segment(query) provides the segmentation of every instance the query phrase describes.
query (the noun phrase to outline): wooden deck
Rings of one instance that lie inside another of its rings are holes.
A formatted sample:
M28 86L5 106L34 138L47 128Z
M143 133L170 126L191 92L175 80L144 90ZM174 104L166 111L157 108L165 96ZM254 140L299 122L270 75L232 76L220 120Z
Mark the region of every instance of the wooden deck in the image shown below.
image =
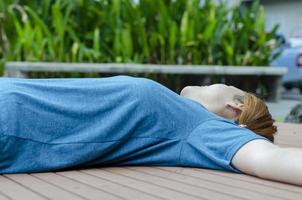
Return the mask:
M110 168L99 168L51 173L19 174L4 175L0 176L0 200L5 199L26 199L30 200L43 199L57 199L61 200L74 199L104 199L108 200L129 199L134 200L177 199L194 200L198 199L217 200L237 200L241 199L260 200L276 200L281 199L294 200L298 200L302 199L302 187L264 180L258 178L240 174L228 173L219 171L190 168L168 167L114 167ZM276 137L276 143L284 147L302 147L302 125L278 124L279 128L279 132Z

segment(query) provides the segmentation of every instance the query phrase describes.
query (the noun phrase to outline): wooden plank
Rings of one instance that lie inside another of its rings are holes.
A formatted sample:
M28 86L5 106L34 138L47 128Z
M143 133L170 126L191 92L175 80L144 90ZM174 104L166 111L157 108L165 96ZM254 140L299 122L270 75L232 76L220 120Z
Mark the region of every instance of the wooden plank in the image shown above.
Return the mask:
M301 124L283 123L276 123L278 130L278 131L275 136L275 140L274 143L279 146L282 147L289 147L302 148L302 126Z
M289 141L293 141L291 142L297 141L301 142L302 140L302 124L284 123L276 123L278 130L278 131L275 136L276 140L276 142L277 144L280 139L280 141L284 140ZM302 143L300 143L300 144L302 148Z
M81 170L81 172L85 173L108 180L110 180L115 183L125 185L142 192L155 195L163 199L169 199L173 200L177 199L192 200L203 199L205 198L200 198L190 195L185 194L174 189L171 189L161 185L157 185L156 183L150 183L136 179L136 177L131 177L108 171L104 169L95 169Z
M140 73L153 73L176 74L206 74L210 75L214 74L219 75L259 75L282 76L287 72L287 68L273 68L265 66L259 66L255 67L249 66L219 66L211 65L213 66L205 65L167 65L145 64L141 64L113 63L66 63L44 62L6 62L5 67L6 74L12 71L32 71L75 72L94 72L117 73L129 73L133 72Z
M288 142L294 144L300 145L302 148L302 138L300 137L294 137L290 136L284 137L285 136L281 137L279 137L279 136L275 138L275 143L282 142Z
M144 168L138 167L137 170L145 170L149 173L151 172L159 174L163 176L169 176L169 178L174 179L185 182L189 184L199 184L204 182L208 185L208 182L214 182L219 184L226 185L233 187L239 188L242 190L241 193L246 194L249 199L250 197L247 193L257 193L260 195L268 195L277 199L279 198L286 199L296 200L302 198L302 193L292 192L287 190L275 188L274 187L266 186L254 183L251 183L240 180L234 179L231 177L227 177L215 174L208 173L204 170L193 170L189 168L186 168L180 172L174 168L164 167L157 167L149 168L151 167Z
M65 177L55 173L34 173L36 174L31 174L31 175L51 184L55 185L65 190L81 196L82 198L96 200L102 199L115 200L119 200L123 198L121 198L115 195L111 194L110 194L98 188L90 186L92 185L87 185L82 183Z
M299 143L301 146L302 140L302 134L301 136L289 135L281 135L279 134L275 136L275 140L276 142L281 141L285 141Z
M0 200L11 200L11 198L4 194L0 192Z
M285 183L284 183L263 179L256 177L243 174L239 174L226 172L215 170L202 169L190 168L190 170L194 170L197 173L201 171L203 171L203 173L207 173L214 174L225 177L230 177L228 178L240 180L244 182L251 183L253 183L265 186L271 187L282 190L288 190L286 191L301 193L302 195L302 187ZM186 172L182 170L186 169L188 168L173 167L175 170L181 173L182 173Z
M213 188L207 187L200 187L190 184L184 184L180 182L174 181L176 180L171 180L157 176L146 174L148 173L143 173L123 168L113 167L115 168L105 168L106 171L108 171L119 174L129 177L133 177L137 180L142 181L149 183L154 184L173 190L184 193L185 194L194 196L198 198L203 198L219 200L219 199L224 200L247 199L244 197L239 197L230 193L226 193L226 191L213 190Z
M287 123L283 123L279 122L280 123L276 123L276 124L278 128L278 132L283 135L284 134L285 134L302 135L302 128L301 130L302 124Z
M68 192L63 189L48 183L39 179L38 178L31 175L25 174L11 174L9 175L5 175L5 177L7 177L14 181L26 186L28 188L45 197L52 199L58 199L58 200L62 199L66 199L81 200L86 199L69 192Z
M287 148L301 148L300 144L293 144L290 142L283 142L281 141L275 144L277 145L284 148L286 147Z
M275 135L276 139L297 139L301 140L302 138L302 133L300 134L285 133L281 134L282 133L278 133L276 134Z
M92 176L94 175L87 174L77 171L68 171L64 172L59 172L58 174L80 182L103 190L109 193L113 193L118 196L119 196L124 199L128 199L133 200L133 199L138 200L154 200L161 199L160 197L156 197L156 196L139 191L136 190L128 186L122 185L118 183L111 182L110 180L106 180L100 177Z
M277 144L282 143L291 145L289 144L291 144L295 146L298 146L300 149L302 146L302 141L299 140L301 139L295 139L297 140L293 139L289 139L291 138L285 139L287 138L283 139L280 139L279 137L279 139L275 141L275 144L279 145Z
M231 196L231 198L238 197L236 198L251 199L251 200L258 199L262 199L264 198L269 200L280 199L278 196L274 196L259 193L254 191L246 190L246 188L235 187L231 185L223 184L213 181L210 179L202 179L183 175L174 173L172 173L158 169L150 167L139 167L135 168L131 167L132 168L127 168L127 169L142 173L143 175L146 174L154 176L163 178L168 180L175 181L175 183L183 183L187 186L189 186L192 188L188 191L191 193L194 192L193 188L197 188L197 194L200 193L200 188L209 190L206 195L211 197L213 196L208 194L211 192L217 193L221 193L227 196ZM187 188L183 188L184 191Z
M4 176L0 176L0 192L4 194L8 197L15 200L22 199L22 200L26 198L26 199L35 200L43 200L47 199L47 198L36 193L32 191L28 188L23 185L19 184L8 178Z
M300 145L295 145L279 142L281 143L275 144L278 145L279 147L286 148L301 148Z
M288 138L284 138L276 137L274 142L275 144L284 143L295 145L300 147L301 149L302 145L302 139L297 137L292 138L290 135Z

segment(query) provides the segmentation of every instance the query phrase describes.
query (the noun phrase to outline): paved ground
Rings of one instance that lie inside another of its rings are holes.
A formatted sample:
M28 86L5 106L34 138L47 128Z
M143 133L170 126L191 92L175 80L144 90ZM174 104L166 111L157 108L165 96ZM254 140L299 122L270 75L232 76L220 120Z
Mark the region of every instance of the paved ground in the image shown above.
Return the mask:
M279 122L280 122L284 121L285 117L289 114L290 110L296 105L300 103L302 103L302 96L299 91L299 90L294 89L290 91L284 91L282 95L282 100L276 103L268 102L267 103L269 109L273 117L274 118Z

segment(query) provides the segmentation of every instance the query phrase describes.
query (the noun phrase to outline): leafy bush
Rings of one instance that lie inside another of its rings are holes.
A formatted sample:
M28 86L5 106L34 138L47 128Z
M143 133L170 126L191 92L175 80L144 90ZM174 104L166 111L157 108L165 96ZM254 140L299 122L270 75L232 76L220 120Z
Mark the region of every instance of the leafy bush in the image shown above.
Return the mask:
M72 62L124 62L170 64L195 64L228 65L269 65L271 53L279 45L274 36L278 26L267 32L264 23L264 11L257 1L251 7L241 8L237 6L230 8L224 3L216 4L211 0L141 0L137 1L127 0L25 0L6 0L0 2L0 54L3 62L7 60L22 61L49 61Z

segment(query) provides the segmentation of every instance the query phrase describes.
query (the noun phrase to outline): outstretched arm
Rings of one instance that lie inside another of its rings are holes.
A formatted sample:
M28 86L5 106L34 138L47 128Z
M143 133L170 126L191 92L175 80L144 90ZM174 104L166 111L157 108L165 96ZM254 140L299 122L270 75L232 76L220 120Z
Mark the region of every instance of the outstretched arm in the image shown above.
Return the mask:
M282 148L268 142L264 140L254 140L241 147L235 155L232 160L232 165L244 173L256 176L267 179L284 182L292 184L302 185L302 149L296 148Z

